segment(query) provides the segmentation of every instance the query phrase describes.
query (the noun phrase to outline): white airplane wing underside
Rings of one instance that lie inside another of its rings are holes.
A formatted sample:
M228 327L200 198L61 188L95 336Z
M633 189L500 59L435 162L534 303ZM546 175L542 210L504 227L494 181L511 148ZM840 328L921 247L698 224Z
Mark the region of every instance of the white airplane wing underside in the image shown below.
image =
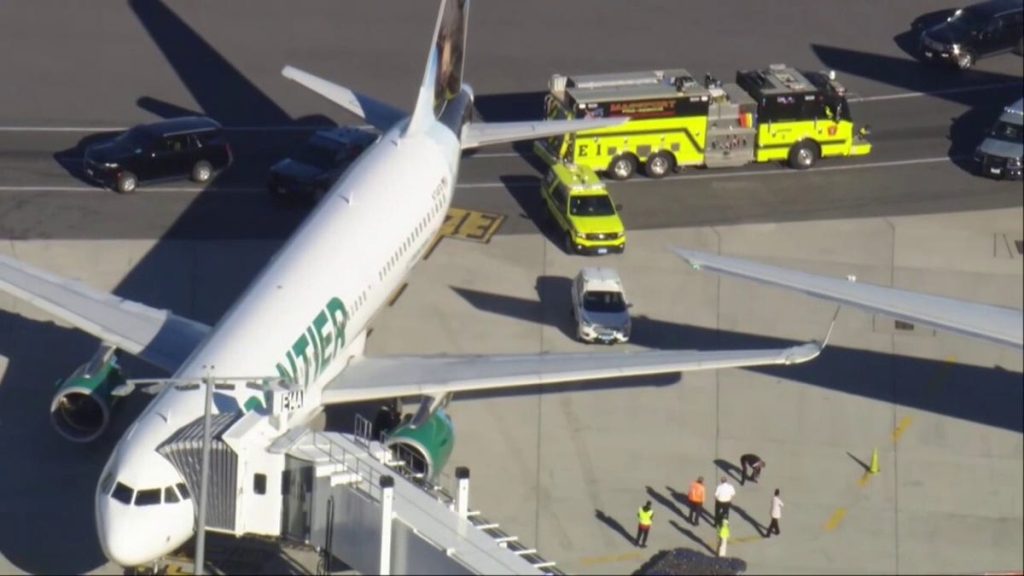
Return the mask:
M463 150L488 145L512 142L530 139L538 139L580 131L612 127L620 125L628 121L628 117L603 119L559 120L483 123L469 123L463 126L461 138L461 145Z
M770 266L758 263L694 251L675 249L676 254L698 269L706 269L729 275L799 291L809 295L876 312L898 319L926 325L988 340L1020 349L1024 344L1024 314L1018 310L840 279L832 278Z
M8 256L0 254L0 290L36 306L88 333L152 364L172 372L186 359L210 330L208 326L173 314L166 310L160 310L93 289L80 282L63 278L33 267Z
M322 400L325 405L415 395L439 396L447 393L554 384L579 381L765 365L785 365L805 362L815 358L823 347L815 342L782 349L721 351L654 351L648 352L449 356L365 357L356 359L337 377L324 388Z

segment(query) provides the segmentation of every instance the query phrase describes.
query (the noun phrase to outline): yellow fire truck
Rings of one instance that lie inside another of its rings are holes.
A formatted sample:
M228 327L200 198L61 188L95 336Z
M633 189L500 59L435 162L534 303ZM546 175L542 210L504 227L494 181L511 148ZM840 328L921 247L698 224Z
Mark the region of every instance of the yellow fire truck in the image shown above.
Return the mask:
M775 64L764 70L737 71L736 82L725 84L708 75L699 83L685 69L570 76L554 75L549 82L550 93L545 98L547 119L600 118L628 116L629 122L615 127L585 131L535 142L533 150L550 164L568 162L585 166L621 180L631 177L641 165L648 176L658 179L676 168L738 166L753 162L787 161L792 168L805 169L814 165L819 158L867 155L871 149L866 126L855 132L845 91L832 72L801 72L787 65Z

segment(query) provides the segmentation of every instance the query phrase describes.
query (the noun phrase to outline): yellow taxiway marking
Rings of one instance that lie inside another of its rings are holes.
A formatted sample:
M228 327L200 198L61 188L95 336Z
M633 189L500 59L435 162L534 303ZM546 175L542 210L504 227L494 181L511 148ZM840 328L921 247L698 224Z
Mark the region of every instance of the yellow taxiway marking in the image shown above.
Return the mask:
M630 552L616 555L582 558L581 563L582 565L587 567L602 564L609 564L621 562L641 560L647 556L640 552Z
M501 214L481 212L451 207L448 211L439 234L444 236L483 243L488 243L507 217Z
M847 512L845 508L838 508L832 515L827 522L824 527L826 531L832 531L836 529L841 523L845 516Z
M757 542L763 540L763 536L747 536L743 537L729 538L729 544L736 543L744 543ZM717 542L717 536L716 538L716 544Z
M903 434L912 422L912 418L909 416L904 416L900 421L892 433L892 440L893 444L897 443Z
M858 482L858 486L862 488L866 487L870 483L870 479L874 476L869 472L865 472L862 476Z

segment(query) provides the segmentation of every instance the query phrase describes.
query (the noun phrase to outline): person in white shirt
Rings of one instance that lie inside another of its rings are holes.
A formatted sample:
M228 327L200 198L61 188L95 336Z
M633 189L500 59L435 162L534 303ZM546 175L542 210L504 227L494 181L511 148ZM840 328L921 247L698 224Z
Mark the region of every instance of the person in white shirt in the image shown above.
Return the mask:
M771 504L770 514L771 520L765 535L765 538L769 537L773 533L780 536L779 522L784 504L780 497L780 489L775 489Z
M719 484L716 489L714 494L715 498L715 527L720 526L723 518L728 518L732 500L736 493L735 489L728 481L727 477L722 476Z

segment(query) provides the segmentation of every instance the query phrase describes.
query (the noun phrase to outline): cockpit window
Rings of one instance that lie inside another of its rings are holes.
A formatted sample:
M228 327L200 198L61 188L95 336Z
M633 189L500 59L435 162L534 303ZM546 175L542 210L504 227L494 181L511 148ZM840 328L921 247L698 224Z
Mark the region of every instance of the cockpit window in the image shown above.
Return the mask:
M180 499L175 491L173 486L168 486L164 488L164 503L177 503Z
M182 500L186 500L190 499L190 494L187 487L184 483L179 483L175 485L179 494L181 495Z
M121 482L117 482L111 494L112 498L127 505L131 505L134 494L134 490L130 488Z
M134 503L137 506L146 506L160 504L161 502L161 489L156 488L154 489L145 489L137 491Z

